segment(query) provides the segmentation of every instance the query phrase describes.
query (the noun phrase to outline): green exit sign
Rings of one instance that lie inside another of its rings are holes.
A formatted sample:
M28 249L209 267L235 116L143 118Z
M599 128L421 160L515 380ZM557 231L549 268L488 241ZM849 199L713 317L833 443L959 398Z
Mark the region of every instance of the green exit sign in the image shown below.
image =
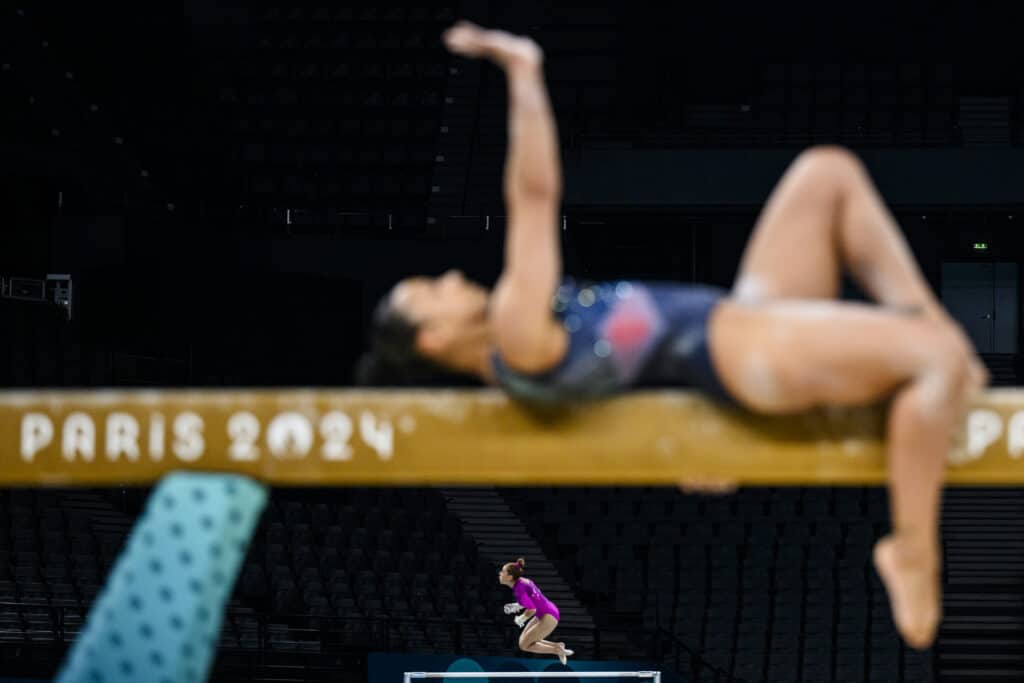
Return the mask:
M974 250L980 251L984 251L988 250L988 242L974 242L973 245Z

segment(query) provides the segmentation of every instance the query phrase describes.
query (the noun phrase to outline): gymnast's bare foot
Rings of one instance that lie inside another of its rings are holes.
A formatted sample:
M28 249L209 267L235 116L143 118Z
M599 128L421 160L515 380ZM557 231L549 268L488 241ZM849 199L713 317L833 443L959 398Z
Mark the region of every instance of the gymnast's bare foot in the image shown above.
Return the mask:
M454 53L471 58L487 57L506 70L533 69L539 68L543 60L543 53L540 47L530 38L519 36L501 30L488 30L466 21L460 21L444 33L443 39L448 48Z
M894 533L879 540L874 549L874 564L888 592L892 613L897 629L908 644L917 649L927 649L934 640L942 614L940 579L940 564L938 548Z

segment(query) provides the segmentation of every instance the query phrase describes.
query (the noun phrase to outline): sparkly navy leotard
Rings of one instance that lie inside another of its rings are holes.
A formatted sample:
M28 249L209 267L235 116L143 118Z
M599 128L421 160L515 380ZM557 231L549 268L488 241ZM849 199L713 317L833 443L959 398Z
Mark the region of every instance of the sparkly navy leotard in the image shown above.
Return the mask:
M512 397L529 402L551 403L604 397L636 386L651 385L690 386L720 400L731 401L714 370L708 350L707 323L710 313L726 292L712 287L692 285L653 284L624 281L597 284L581 287L567 280L557 291L553 303L554 312L569 334L568 349L563 359L554 367L541 374L526 374L510 369L495 353L493 364L497 380Z

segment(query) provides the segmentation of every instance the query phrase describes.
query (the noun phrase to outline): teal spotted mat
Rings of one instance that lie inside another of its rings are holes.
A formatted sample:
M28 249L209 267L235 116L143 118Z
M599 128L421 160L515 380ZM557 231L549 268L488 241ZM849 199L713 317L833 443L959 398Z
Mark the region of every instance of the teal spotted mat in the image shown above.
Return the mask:
M205 681L216 651L225 606L268 495L265 486L238 475L175 473L165 477L153 491L101 593L97 596L81 633L77 637L56 680L60 683L112 683L116 682L195 683Z

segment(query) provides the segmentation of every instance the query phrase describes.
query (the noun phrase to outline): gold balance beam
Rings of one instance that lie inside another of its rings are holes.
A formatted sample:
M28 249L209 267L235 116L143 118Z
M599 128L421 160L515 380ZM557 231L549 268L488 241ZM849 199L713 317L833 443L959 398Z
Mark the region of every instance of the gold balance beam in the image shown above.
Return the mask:
M673 485L684 477L724 477L747 485L876 484L885 482L883 408L825 409L789 417L764 417L722 407L691 392L637 392L608 401L570 406L555 412L531 412L492 390L370 391L355 390L107 391L0 392L0 485L71 485L152 483L171 470L227 471L279 485ZM950 453L949 481L959 484L1024 484L1024 391L1006 389L989 391L970 409L960 442Z

